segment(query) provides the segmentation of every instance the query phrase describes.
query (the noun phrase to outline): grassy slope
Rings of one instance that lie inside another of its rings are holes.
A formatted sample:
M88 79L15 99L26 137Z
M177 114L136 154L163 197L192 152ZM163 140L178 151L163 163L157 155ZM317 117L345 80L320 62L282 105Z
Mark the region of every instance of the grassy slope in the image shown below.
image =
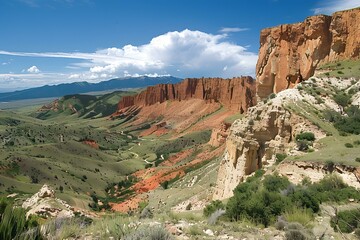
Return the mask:
M122 126L122 119L112 120L105 118L86 118L68 112L50 113L50 119L42 120L27 116L34 108L26 106L21 108L17 108L16 112L4 111L0 112L0 195L6 195L12 192L35 193L44 183L48 183L56 188L63 187L64 193L58 192L58 196L78 206L86 206L91 200L88 194L95 192L99 196L105 196L104 190L108 184L120 182L127 175L145 167L146 163L161 160L161 154L165 158L186 148L193 148L205 143L209 140L211 131L195 132L176 138L170 133L160 137L150 136L139 139L135 136L139 132L134 125L134 131L128 133ZM82 99L70 97L63 99L64 104L81 105L85 109L95 109L100 102L116 106L118 99L125 94L115 93L89 99ZM93 148L81 142L84 138L96 141L100 149ZM12 143L3 143L4 138L9 139ZM64 135L64 142L60 142L60 135ZM218 109L214 114L221 113Z
M360 163L355 161L356 158L360 156L360 146L353 144L355 141L360 140L360 136L355 135L341 136L338 131L333 125L333 124L324 120L323 113L307 102L298 102L295 104L291 104L287 106L288 109L306 118L320 128L331 135L320 140L321 148L317 151L305 154L306 155L292 157L288 157L287 160L300 161L325 162L331 161L335 163L343 164L353 166L360 166ZM346 60L327 64L320 67L319 70L326 70L327 74L320 74L320 78L326 77L347 78L353 78L360 79L360 60ZM323 88L303 85L303 90L316 98L319 97L319 92L323 95L330 96L342 91L326 83L325 83ZM353 149L345 147L346 143L350 143L354 145ZM313 79L313 85L315 85L315 79Z
M323 65L318 69L321 70L325 70L329 72L322 75L324 76L329 76L345 78L352 78L350 77L360 78L360 60L344 60L346 61L342 61L330 63Z

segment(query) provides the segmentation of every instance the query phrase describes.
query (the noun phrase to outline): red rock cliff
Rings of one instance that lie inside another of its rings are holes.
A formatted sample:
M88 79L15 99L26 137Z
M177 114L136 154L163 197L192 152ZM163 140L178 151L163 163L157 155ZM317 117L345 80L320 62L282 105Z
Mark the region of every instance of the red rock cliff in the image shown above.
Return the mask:
M337 12L330 16L320 15L306 18L304 22L293 24L288 24L262 30L260 36L260 43L259 56L256 68L257 85L257 93L260 98L264 98L273 92L276 93L285 89L291 88L297 83L312 76L317 66L328 62L359 57L360 47L360 8L350 10Z
M236 111L243 112L255 104L255 82L253 78L249 77L241 77L237 78L228 79L214 78L202 78L198 79L190 78L176 84L161 84L149 87L145 90L134 96L126 96L122 98L118 105L118 110L135 105L138 106L146 106L164 102L168 100L173 100L180 101L193 98L200 99L210 102L219 102L229 109Z

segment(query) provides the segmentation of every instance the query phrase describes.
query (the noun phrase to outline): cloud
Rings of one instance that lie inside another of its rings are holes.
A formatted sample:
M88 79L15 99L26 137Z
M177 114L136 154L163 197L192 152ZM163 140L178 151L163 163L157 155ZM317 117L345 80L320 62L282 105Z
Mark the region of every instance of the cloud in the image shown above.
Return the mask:
M359 7L360 7L360 3L359 0L327 0L320 4L318 8L312 9L312 11L316 14L331 14L337 11L345 10L354 8Z
M39 73L40 71L37 66L33 66L29 68L28 67L27 72L32 73Z
M251 30L248 28L240 28L236 27L232 28L230 27L226 27L219 30L220 33L230 33L239 32Z
M127 45L120 48L115 47L102 49L92 53L72 52L45 52L41 53L19 52L0 51L0 55L22 56L31 58L35 57L58 58L64 58L75 59L76 62L66 67L73 72L61 76L62 81L74 81L74 79L88 80L94 82L114 77L135 76L145 75L148 76L156 76L171 75L181 77L231 77L243 75L255 75L255 66L257 59L257 54L247 51L247 48L228 41L227 34L213 34L185 29L186 30L170 32L153 38L146 44L137 46L131 45ZM52 75L49 80L55 79ZM45 80L46 74L42 74Z

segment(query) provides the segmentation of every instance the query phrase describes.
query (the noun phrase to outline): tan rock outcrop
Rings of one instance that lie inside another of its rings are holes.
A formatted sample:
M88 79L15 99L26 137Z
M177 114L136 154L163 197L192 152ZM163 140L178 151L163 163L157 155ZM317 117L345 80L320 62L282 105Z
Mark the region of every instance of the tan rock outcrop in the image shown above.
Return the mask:
M290 112L282 107L281 103L269 105L265 104L250 108L245 118L235 121L230 130L230 134L226 142L226 149L219 169L216 189L214 195L214 199L224 199L233 196L233 190L239 183L243 181L246 176L261 168L270 161L274 161L273 157L274 153L283 151L285 146L292 140L292 116Z
M180 83L174 84L163 84L147 87L147 89L134 96L126 96L121 99L118 105L118 110L133 106L139 106L139 107L152 105L170 100L171 101L180 101L192 99L199 99L204 100L207 102L219 102L229 109L243 113L251 106L255 105L255 82L253 78L249 77L240 77L229 79L213 78L201 78L197 79L193 78L186 79Z
M215 147L217 147L225 143L226 139L227 138L229 133L229 129L231 125L230 123L222 122L219 127L214 128L212 129L212 133L209 142L209 144Z
M257 90L257 95L261 98L266 98L269 94L279 92L285 89L294 87L297 83L312 76L317 66L328 62L354 58L359 58L360 48L360 8L350 10L337 12L331 16L319 15L306 18L304 22L293 24L287 24L262 30L260 36L260 43L259 56L256 68Z
M25 201L22 205L22 207L28 210L27 216L32 215L38 215L45 218L52 217L73 217L74 213L73 208L65 202L55 197L55 193L54 189L49 186L44 184L42 188L30 198Z
M317 162L309 162L289 161L285 161L278 166L276 170L279 174L287 177L292 183L296 184L300 184L302 180L306 177L312 182L317 182L324 178L327 174L331 173L336 174L342 178L345 183L358 189L360 189L360 168L351 166L339 165L335 164L330 167L325 164Z

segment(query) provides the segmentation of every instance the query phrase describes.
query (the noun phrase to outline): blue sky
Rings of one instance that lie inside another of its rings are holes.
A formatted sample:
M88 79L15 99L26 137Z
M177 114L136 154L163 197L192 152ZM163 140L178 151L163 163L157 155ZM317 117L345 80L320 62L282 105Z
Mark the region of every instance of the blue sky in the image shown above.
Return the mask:
M96 82L116 77L147 75L151 76L170 75L181 77L229 77L254 74L259 44L259 34L261 29L282 24L302 21L308 16L321 13L330 14L335 11L360 6L360 0L182 0L0 0L0 91L7 91L20 88L26 88L49 84L56 84L64 82L83 81Z

